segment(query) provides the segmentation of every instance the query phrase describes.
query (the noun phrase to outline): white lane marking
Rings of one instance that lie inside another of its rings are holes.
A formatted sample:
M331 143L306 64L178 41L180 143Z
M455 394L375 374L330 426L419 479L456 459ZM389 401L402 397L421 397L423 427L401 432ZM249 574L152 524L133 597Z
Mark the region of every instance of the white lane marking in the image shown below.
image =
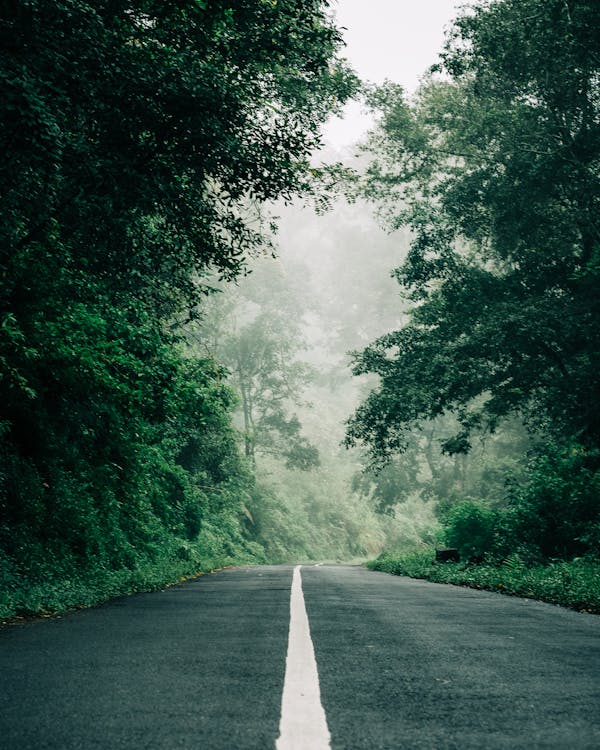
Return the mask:
M294 568L291 591L290 608L290 623L280 725L280 735L276 742L276 750L330 750L330 735L324 710L321 703L318 673L302 589L300 565Z

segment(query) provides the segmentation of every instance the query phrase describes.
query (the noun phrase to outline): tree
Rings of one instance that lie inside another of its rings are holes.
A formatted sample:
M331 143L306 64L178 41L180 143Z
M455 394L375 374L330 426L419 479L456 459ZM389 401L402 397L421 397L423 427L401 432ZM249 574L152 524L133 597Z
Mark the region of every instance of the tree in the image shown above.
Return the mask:
M457 19L438 67L447 76L438 80L435 69L412 103L406 102L399 87L389 84L371 92L371 102L381 111L381 120L368 145L374 157L363 184L364 193L378 201L392 226L409 225L415 233L410 253L395 275L414 304L409 323L400 330L383 336L355 357L355 373L378 373L381 383L358 409L349 425L348 442L365 441L377 459L405 449L411 428L449 411L459 416L460 429L444 448L452 454L468 451L473 430L495 428L510 412L522 415L532 428L550 431L558 440L573 436L589 448L590 461L600 440L599 300L596 293L600 247L598 231L599 83L599 60L595 44L600 28L600 8L588 0L500 0L480 4Z
M302 318L306 311L306 301L297 278L288 279L279 264L263 258L243 284L242 288L214 299L212 305L205 308L203 319L191 334L192 346L202 347L227 367L230 383L239 394L242 420L245 454L254 463L257 452L274 456L284 460L288 468L311 469L319 465L319 451L301 434L302 424L292 409L302 403L302 394L313 374L310 367L297 356L304 345L301 329Z
M182 350L180 325L196 312L211 273L230 280L241 272L249 255L268 246L265 202L310 191L308 156L319 142L319 125L355 88L355 82L337 56L342 41L321 0L254 0L98 1L11 0L2 6L0 84L0 388L0 543L26 567L34 557L28 545L41 545L50 560L74 555L80 565L134 565L138 549L148 550L170 535L192 536L219 496L240 508L239 495L224 488L234 472L243 477L230 427L232 398L211 358L192 359Z
M341 42L320 1L267 3L260 0L188 2L104 2L93 6L75 1L25 3L14 0L4 21L2 86L3 224L3 265L8 275L3 294L17 297L22 271L40 246L56 256L50 273L69 265L105 280L111 292L132 295L163 314L179 312L181 302L195 296L189 273L203 274L211 266L228 278L240 271L245 253L264 241L255 222L259 204L307 188L308 156L319 142L318 124L352 91L352 80L334 57ZM73 294L85 286L75 277Z

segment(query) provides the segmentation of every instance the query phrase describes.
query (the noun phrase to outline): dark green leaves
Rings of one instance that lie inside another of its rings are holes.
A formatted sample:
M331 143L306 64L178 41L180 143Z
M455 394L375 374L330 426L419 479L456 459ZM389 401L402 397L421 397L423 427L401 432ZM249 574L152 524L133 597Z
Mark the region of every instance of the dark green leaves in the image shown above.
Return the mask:
M309 188L308 155L319 142L319 125L357 86L337 54L342 42L321 1L206 0L154 1L12 0L0 10L0 397L0 546L25 566L29 547L83 565L133 567L162 544L172 549L174 537L193 543L205 524L224 522L224 536L241 545L241 499L253 482L238 453L231 421L233 397L214 362L192 357L181 345L181 323L195 317L206 293L208 274L231 280L244 270L248 256L267 248L263 202L299 194ZM299 461L308 461L307 446L298 443Z
M356 372L377 372L381 382L350 423L349 441L364 440L380 456L403 448L403 436L410 425L447 411L460 414L477 402L477 428L492 428L509 412L519 412L533 425L549 427L556 435L574 435L592 447L600 441L598 410L599 310L590 263L598 245L600 139L597 82L600 71L590 29L600 30L600 15L595 3L497 0L459 18L439 65L450 79L428 78L413 102L404 102L401 91L389 85L372 93L371 100L381 113L380 127L373 133L368 147L375 159L365 178L364 193L379 202L392 227L407 225L415 232L411 250L396 276L415 305L407 327L376 342L356 358ZM451 452L467 449L470 425L445 446Z

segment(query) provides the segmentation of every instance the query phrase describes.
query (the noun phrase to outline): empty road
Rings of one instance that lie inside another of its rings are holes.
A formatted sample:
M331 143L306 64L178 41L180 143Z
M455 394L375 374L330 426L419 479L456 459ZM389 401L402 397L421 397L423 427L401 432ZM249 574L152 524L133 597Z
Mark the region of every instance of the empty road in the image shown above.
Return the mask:
M240 567L221 571L160 592L138 595L52 620L7 626L0 631L0 746L1 750L100 748L227 750L395 750L542 749L571 750L600 748L600 618L522 599L391 576L352 566Z

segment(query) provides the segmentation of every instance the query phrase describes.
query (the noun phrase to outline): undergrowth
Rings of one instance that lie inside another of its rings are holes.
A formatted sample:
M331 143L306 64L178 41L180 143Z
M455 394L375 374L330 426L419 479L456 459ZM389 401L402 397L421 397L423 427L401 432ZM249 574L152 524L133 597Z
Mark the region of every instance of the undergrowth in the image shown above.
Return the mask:
M368 568L397 575L404 575L440 583L453 584L499 592L504 594L535 599L587 612L600 614L600 563L582 559L570 561L552 561L542 565L529 566L516 554L499 563L486 563L478 565L459 563L435 563L433 549L406 554L384 553L366 564Z
M130 568L108 569L101 566L89 565L83 568L74 564L71 569L54 570L50 562L19 571L10 566L0 557L0 623L32 617L48 617L71 610L92 607L113 598L139 592L159 590L225 566L265 562L264 551L259 544L238 539L225 538L220 529L211 529L207 524L195 542L164 540L153 556L138 556Z

